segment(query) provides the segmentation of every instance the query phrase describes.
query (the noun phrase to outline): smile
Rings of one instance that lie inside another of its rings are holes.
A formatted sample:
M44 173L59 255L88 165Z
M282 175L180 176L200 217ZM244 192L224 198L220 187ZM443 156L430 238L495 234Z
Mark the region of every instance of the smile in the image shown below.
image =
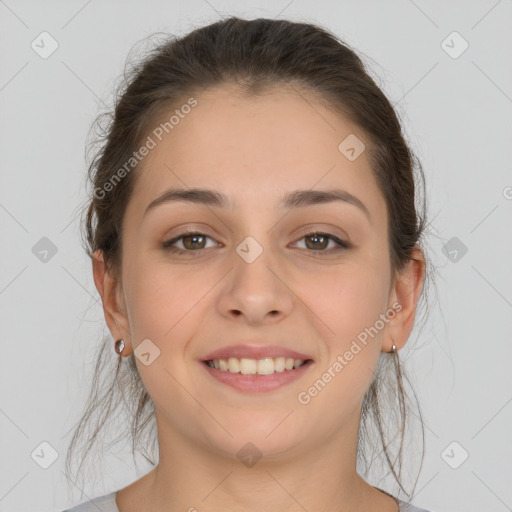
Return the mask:
M239 391L248 392L265 392L275 390L301 377L313 364L313 359L304 360L280 357L259 359L237 358L231 358L203 361L201 365L214 379Z

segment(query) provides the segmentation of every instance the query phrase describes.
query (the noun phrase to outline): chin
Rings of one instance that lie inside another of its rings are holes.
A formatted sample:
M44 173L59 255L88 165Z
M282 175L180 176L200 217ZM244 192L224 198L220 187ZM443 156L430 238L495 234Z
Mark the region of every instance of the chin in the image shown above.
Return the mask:
M252 415L248 414L243 418L239 418L235 421L226 423L226 429L232 437L221 429L216 429L215 439L213 439L209 430L209 443L216 446L226 457L239 459L247 456L257 458L263 457L267 460L278 460L284 457L293 455L299 448L303 449L305 439L307 435L303 429L296 428L290 424L291 415L287 420L283 421L290 411L277 415L273 414L264 418L261 412Z

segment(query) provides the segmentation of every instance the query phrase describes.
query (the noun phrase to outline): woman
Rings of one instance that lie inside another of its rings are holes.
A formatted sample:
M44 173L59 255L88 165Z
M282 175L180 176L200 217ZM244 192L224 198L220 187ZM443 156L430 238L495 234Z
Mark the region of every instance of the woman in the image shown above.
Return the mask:
M232 18L209 25L159 45L132 73L120 95L102 147L89 169L93 190L86 218L87 243L96 285L119 359L113 387L134 404L132 431L134 447L143 427L156 420L159 461L152 471L125 488L77 506L72 511L104 510L130 512L305 510L367 512L421 511L411 504L367 482L358 471L367 421L373 419L393 476L403 489L397 460L387 437L398 438L381 411L384 385L392 373L398 384L392 412L404 425L406 409L398 351L404 347L413 327L417 305L424 288L426 259L419 242L426 223L415 207L414 156L406 143L394 109L351 49L319 26L282 20ZM91 414L101 407L101 401L90 404L74 436L67 461Z

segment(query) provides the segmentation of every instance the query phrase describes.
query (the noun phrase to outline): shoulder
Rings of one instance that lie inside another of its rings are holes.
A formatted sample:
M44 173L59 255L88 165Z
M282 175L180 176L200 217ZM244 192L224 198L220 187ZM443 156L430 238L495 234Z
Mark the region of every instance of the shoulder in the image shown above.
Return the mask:
M117 490L110 493L103 496L98 497L79 504L72 508L62 512L119 512L115 500Z
M431 512L427 510L422 508L419 508L407 502L398 499L400 510L399 512Z

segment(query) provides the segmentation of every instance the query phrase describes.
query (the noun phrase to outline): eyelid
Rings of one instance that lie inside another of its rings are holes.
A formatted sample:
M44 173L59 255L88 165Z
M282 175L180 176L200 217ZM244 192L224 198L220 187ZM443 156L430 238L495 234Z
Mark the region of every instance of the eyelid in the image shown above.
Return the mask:
M208 239L213 240L217 243L215 239L211 236L196 229L186 230L181 232L172 238L165 240L162 244L164 248L174 247L171 245L179 241L183 238L189 235L196 235L201 236ZM175 249L180 250L183 252L187 252L190 253L195 252L199 252L199 250L193 251L191 250L185 250L178 248ZM205 249L200 249L201 251Z
M349 237L346 232L341 229L334 226L321 227L317 224L301 227L298 231L299 236L305 236L315 234L323 234L344 243L348 246L352 247L353 245ZM342 233L333 234L336 229Z

